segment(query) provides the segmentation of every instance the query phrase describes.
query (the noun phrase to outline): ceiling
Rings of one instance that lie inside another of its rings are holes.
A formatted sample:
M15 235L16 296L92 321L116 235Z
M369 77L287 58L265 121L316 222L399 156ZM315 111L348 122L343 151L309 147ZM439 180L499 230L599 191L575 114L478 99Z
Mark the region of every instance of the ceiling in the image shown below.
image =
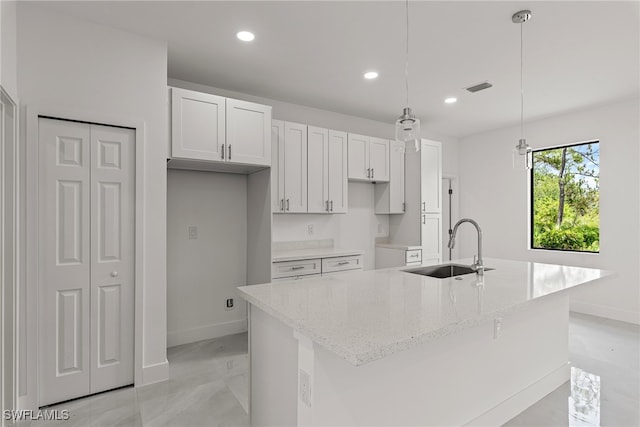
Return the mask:
M173 1L48 2L43 6L93 21L166 41L168 45L168 77L386 122L393 123L405 105L405 5L403 1L259 1L255 2ZM524 25L524 75L525 119L530 120L640 96L640 1L523 2L505 1L414 1L410 2L410 105L422 121L423 133L459 137L520 123L520 26L511 22L511 15L520 9L530 8L534 17ZM462 88L485 81L492 82L493 88L474 94L469 93ZM243 28L257 34L254 43L242 43L234 35ZM377 70L381 76L373 81L365 81L362 76L367 70ZM449 96L456 96L459 102L449 105L442 101Z

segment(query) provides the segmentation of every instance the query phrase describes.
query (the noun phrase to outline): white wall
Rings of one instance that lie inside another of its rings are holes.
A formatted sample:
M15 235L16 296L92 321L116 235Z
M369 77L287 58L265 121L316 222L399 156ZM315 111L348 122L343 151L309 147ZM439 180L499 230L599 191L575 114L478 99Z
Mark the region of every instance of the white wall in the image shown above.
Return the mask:
M349 182L349 205L347 214L324 215L312 214L275 214L273 220L272 241L293 241L327 239L333 239L335 246L350 249L361 249L365 251L365 268L370 269L375 267L375 238L388 236L389 228L388 215L374 215L374 186L367 183ZM393 139L395 130L393 121L385 123L314 108L201 85L170 78L167 83L172 86L230 97L273 106L273 118L332 129L389 139ZM443 142L443 174L451 176L458 176L458 142L456 138L429 133L427 122L423 127L423 137ZM309 236L307 225L314 224L314 234Z
M14 101L18 103L17 92L17 77L16 42L17 38L16 27L16 1L2 0L0 3L0 84Z
M375 238L388 236L389 224L388 215L375 215L374 210L374 184L359 182L348 182L348 214L273 214L272 241L292 241L333 239L335 247L364 250L364 269L375 269ZM308 235L308 225L313 225L313 235Z
M144 124L143 158L144 168L136 170L136 174L142 174L144 183L142 204L143 226L141 231L143 250L143 281L135 285L142 293L143 304L136 309L142 324L142 349L136 356L140 358L141 374L136 368L136 384L141 384L166 379L168 372L166 353L166 159L168 108L166 85L167 50L166 43L58 14L26 2L20 2L17 7L18 53L18 88L22 104L30 108L30 114L37 114L37 110L63 111L96 117L102 122L133 121ZM29 393L33 393L35 368L29 372ZM26 176L32 182L37 171L32 162ZM34 238L29 238L27 252L32 253L36 250ZM37 144L33 134L27 134L27 144ZM33 358L34 344L25 352ZM28 302L34 301L33 295L28 295ZM35 334L31 334L28 339L33 341ZM33 316L33 306L28 308Z
M527 142L535 148L541 148L596 139L600 140L600 254L586 254L528 249L528 176L525 171L512 169L511 151L519 137L519 127L503 129L464 138L460 142L460 173L461 215L477 219L483 230L485 256L565 264L614 270L618 276L600 284L586 286L573 292L571 304L573 310L631 322L640 323L640 275L638 269L640 254L640 177L638 163L640 155L640 104L638 98L618 103L546 119L526 124L525 131ZM475 250L475 233L470 229L460 229L461 256L470 256Z
M175 170L169 170L167 180L167 258L168 346L217 337L246 330L246 305L236 298L235 287L247 284L247 175ZM235 310L225 311L225 300L233 297L236 301ZM197 227L197 239L189 239L188 230L192 226Z

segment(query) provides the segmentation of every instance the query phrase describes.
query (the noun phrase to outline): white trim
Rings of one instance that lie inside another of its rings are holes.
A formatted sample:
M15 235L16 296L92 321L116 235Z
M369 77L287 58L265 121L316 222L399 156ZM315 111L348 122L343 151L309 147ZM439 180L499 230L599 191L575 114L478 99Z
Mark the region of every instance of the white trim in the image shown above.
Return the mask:
M169 364L167 360L165 361L155 364L142 367L140 370L141 382L136 381L135 386L137 387L151 384L164 381L169 378Z
M18 336L17 332L18 324L18 303L17 305L20 261L19 256L19 216L20 212L19 205L19 155L20 149L18 128L19 118L19 112L16 102L4 88L0 85L0 119L3 123L0 127L0 228L3 236L11 235L10 246L5 247L7 241L4 237L0 245L0 407L1 411L17 409L18 393L18 379L17 375L18 367ZM4 139L7 132L7 124L4 113L7 109L12 109L13 117L10 129L11 133L10 140ZM5 280L7 262L6 258L9 254L12 274L9 284ZM12 163L10 181L5 181L6 165ZM7 212L11 212L11 222L7 231L6 216ZM7 294L11 295L11 301L4 300ZM5 334L7 326L11 327L10 334ZM8 184L12 185L8 192L4 190ZM10 157L7 157L7 148L10 148ZM3 416L0 425L6 425ZM6 359L7 355L11 356L10 363ZM7 363L11 364L7 370Z
M570 379L570 366L567 362L542 378L516 394L510 397L483 414L466 424L466 426L497 426L505 423L538 401Z
M634 311L621 309L614 307L597 304L588 303L583 301L578 301L572 298L570 301L570 311L620 321L640 325L640 313Z
M170 331L167 335L167 346L170 347L199 341L203 340L216 338L228 335L245 332L248 330L246 318L241 320L238 320L213 324L179 331Z
M166 368L148 367L143 366L144 356L143 340L144 324L144 293L145 289L144 272L144 203L145 199L144 152L146 141L146 124L143 120L122 116L116 116L84 111L73 111L49 105L30 105L25 108L26 129L25 138L27 152L26 165L27 176L26 193L26 210L27 214L26 225L27 234L26 241L27 247L32 248L26 260L26 291L31 307L37 307L39 258L38 253L38 184L39 180L38 155L38 117L43 116L132 128L135 129L135 251L135 293L134 382L137 386L147 383L148 376L152 383L168 379L168 362L163 362L157 366L167 364ZM26 407L20 409L38 409L38 403L38 321L37 310L29 310L27 314L27 392L24 400Z

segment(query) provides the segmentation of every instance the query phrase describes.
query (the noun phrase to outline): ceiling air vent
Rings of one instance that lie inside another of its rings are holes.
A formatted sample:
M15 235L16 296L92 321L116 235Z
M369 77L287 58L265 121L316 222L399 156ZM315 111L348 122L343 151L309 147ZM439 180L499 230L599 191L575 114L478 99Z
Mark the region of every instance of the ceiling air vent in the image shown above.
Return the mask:
M473 93L493 87L491 86L493 85L487 82L482 82L484 83L477 84L466 88L466 90L472 93Z

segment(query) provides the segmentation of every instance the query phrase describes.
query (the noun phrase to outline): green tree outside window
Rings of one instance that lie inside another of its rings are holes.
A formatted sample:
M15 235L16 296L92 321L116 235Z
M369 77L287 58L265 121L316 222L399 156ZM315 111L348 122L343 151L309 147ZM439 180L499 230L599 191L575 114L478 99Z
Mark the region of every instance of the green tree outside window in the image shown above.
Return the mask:
M590 252L599 252L599 141L541 150L535 150L532 154L533 160L532 177L532 249L548 249Z

